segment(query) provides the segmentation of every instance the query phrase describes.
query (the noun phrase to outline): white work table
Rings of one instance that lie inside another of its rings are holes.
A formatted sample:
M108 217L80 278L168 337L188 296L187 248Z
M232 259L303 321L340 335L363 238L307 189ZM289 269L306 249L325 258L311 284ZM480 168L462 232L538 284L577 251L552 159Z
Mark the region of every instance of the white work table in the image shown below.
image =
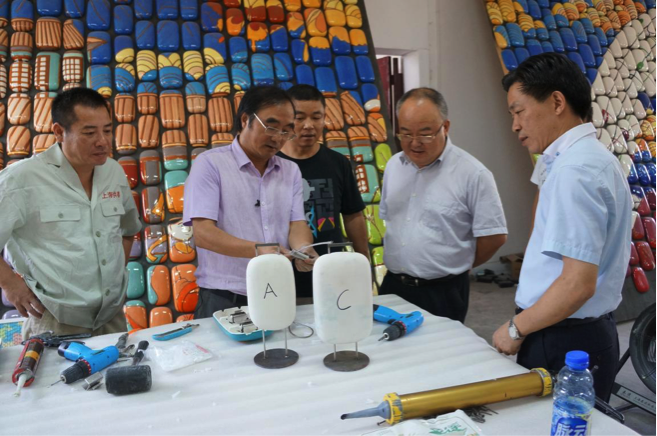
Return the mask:
M289 348L298 352L300 357L296 365L283 369L263 369L254 364L253 357L262 350L262 342L240 343L229 339L212 319L194 320L201 325L188 334L168 342L153 341L151 336L181 326L175 324L139 331L129 337L129 345L147 339L152 346L166 347L186 339L206 348L215 355L212 359L172 372L162 371L155 362L144 360L152 367L153 380L152 389L145 393L116 397L106 392L104 386L95 391L83 391L82 383L49 385L58 380L59 372L73 364L57 354L56 349L47 349L40 363L35 382L17 398L12 396L15 387L10 378L23 346L17 346L0 350L0 434L29 435L65 434L69 435L92 434L221 434L320 435L343 434L357 435L377 430L378 417L341 421L341 414L378 406L386 393L405 394L524 373L526 370L489 347L486 341L460 323L426 314L424 324L408 336L391 342L378 342L386 325L375 322L370 336L359 343L359 350L369 356L370 364L364 370L348 373L335 372L323 366L323 358L333 350L332 345L323 343L316 334L305 340L288 335ZM477 423L486 435L549 435L552 409L552 397L540 398L533 397L489 405L498 414L486 415L484 423ZM634 431L594 410L592 435L635 435ZM395 296L378 296L373 300L403 314L418 308ZM86 345L96 349L115 344L119 334L89 338ZM296 318L298 322L313 324L312 306L298 306ZM268 336L268 349L283 347L283 331ZM337 349L354 349L352 344Z

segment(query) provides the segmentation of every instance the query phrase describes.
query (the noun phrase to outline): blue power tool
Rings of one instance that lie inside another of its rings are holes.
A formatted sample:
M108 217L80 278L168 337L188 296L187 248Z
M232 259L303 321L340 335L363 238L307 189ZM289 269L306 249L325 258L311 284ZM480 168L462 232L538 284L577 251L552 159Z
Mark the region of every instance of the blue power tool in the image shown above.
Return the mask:
M105 368L114 363L118 360L120 353L119 347L124 349L127 333L120 338L118 346L112 345L99 350L93 350L81 343L75 342L63 342L58 349L58 354L76 363L71 366L60 373L60 381L69 384L81 379L85 378Z
M399 338L415 330L423 323L424 318L420 311L415 311L408 314L401 314L387 307L374 304L373 309L374 307L374 320L380 322L390 324L390 326L385 329L383 335L378 341L384 340L391 341Z

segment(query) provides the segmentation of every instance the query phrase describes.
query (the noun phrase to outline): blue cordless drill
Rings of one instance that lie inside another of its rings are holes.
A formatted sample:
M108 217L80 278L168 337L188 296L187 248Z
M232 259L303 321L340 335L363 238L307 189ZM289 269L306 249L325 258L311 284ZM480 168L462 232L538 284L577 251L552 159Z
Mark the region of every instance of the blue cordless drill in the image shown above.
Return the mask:
M75 342L63 342L58 349L58 354L75 363L71 366L60 373L60 381L69 384L81 379L85 378L105 368L114 363L118 360L120 352L119 348L125 347L125 342L127 338L127 334L123 334L117 345L111 345L99 350L93 350L81 343Z
M401 314L387 307L374 304L373 309L374 307L374 320L380 322L390 324L390 326L385 329L383 335L379 340L379 341L383 340L392 341L412 332L422 324L424 320L423 316L420 311L415 311L408 314Z

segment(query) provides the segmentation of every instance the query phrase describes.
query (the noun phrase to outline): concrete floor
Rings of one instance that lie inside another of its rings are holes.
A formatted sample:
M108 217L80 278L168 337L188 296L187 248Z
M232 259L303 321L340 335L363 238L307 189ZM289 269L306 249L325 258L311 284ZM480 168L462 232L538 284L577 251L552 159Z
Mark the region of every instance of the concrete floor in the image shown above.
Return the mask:
M491 343L493 333L506 321L512 316L515 306L514 299L516 287L500 288L495 284L480 283L472 281L471 288L469 309L465 324L483 338ZM625 419L625 425L642 435L656 435L655 416L636 407L623 412ZM648 389L638 377L631 362L629 360L617 375L616 382L642 395L655 401L655 394ZM633 321L618 324L619 339L621 355L628 349L629 339ZM613 395L610 402L613 407L619 407L629 403Z

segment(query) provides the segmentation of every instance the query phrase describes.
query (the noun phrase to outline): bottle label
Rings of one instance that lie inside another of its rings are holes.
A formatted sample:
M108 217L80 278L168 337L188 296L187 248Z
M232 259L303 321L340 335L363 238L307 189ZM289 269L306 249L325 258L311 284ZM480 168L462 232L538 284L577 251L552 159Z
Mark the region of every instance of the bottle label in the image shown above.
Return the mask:
M584 414L572 414L567 411L557 407L555 407L553 415L551 434L553 436L584 436L588 434L589 426L590 413Z

